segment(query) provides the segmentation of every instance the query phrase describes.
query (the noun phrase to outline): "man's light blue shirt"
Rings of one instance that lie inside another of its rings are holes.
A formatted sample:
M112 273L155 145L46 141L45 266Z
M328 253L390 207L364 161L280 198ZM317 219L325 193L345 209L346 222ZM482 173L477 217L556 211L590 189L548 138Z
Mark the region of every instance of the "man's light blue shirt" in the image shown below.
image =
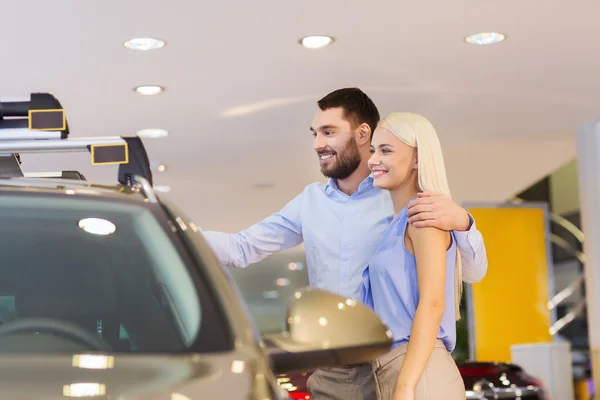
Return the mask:
M393 218L393 206L389 192L373 187L373 179L370 175L360 185L355 193L348 195L340 191L335 180L331 179L327 184L319 183L310 184L281 210L247 229L235 234L207 231L202 232L223 266L243 267L260 261L270 254L296 246L304 242L310 287L328 291L359 300L363 272L384 236L386 230ZM487 259L482 237L471 218L472 224L470 230L465 232L456 232L457 245L460 250L463 263L463 281L476 282L482 279L487 271Z

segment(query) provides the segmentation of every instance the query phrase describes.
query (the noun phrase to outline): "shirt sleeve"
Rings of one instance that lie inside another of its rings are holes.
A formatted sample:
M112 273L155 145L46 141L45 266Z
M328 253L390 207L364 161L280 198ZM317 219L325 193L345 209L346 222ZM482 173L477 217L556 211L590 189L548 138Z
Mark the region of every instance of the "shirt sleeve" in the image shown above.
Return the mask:
M485 276L487 272L488 264L485 246L482 235L477 229L473 217L469 214L471 225L469 230L464 232L454 231L459 251L461 256L463 281L467 283L475 283L481 281Z
M269 255L295 246L303 242L302 231L302 212L304 200L304 191L291 201L280 211L268 217L247 229L234 234L220 232L200 230L215 253L221 265L242 268L260 261Z

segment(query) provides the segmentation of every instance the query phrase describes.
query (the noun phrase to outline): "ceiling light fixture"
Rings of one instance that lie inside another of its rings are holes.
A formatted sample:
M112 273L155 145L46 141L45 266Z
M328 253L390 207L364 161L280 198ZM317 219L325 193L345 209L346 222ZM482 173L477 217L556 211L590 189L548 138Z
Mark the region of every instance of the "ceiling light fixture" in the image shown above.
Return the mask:
M470 44L481 45L487 45L499 43L505 40L506 36L504 34L495 32L479 32L481 33L476 33L468 36L464 39L466 43Z
M330 36L318 35L313 36L308 36L301 39L300 42L304 47L311 49L315 49L322 48L333 43L334 39Z
M178 393L172 393L170 399L171 400L191 400L190 398L182 394Z
M167 171L168 167L168 165L163 163L152 161L150 161L151 170L155 172L160 173Z
M154 85L142 85L144 86L139 86L134 88L135 92L141 95L155 95L160 93L164 91L166 89L162 87Z
M137 132L137 136L141 138L150 139L162 138L168 136L169 132L168 131L164 129L150 128L145 128L147 129L142 129Z
M151 38L134 38L124 42L124 46L129 49L133 50L142 51L146 51L157 50L162 48L166 45L165 41L159 39Z
M159 164L156 169L157 172L162 173L160 172L165 172L167 170L168 166L165 164Z

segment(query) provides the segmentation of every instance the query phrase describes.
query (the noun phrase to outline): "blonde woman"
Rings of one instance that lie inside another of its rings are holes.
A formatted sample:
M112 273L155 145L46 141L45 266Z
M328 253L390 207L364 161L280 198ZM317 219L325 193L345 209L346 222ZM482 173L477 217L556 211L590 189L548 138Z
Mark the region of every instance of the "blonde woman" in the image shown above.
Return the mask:
M433 127L427 119L413 113L393 113L379 123L372 140L372 155L368 163L373 175L375 186L389 191L394 205L394 217L375 255L363 274L362 300L373 308L394 334L394 345L389 353L381 357L373 364L378 400L464 400L466 395L464 384L458 369L450 354L456 343L455 321L459 318L459 304L461 293L461 266L453 233L430 227L416 228L408 222L407 210L409 202L425 191L435 191L450 195L440 143Z

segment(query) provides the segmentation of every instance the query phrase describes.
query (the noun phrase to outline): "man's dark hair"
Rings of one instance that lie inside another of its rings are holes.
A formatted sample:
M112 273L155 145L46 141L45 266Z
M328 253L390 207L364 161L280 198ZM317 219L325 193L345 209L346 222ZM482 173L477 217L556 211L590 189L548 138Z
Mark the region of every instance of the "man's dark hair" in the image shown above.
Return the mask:
M348 121L355 127L363 123L367 123L371 129L371 136L380 120L380 115L378 110L373 101L361 90L357 88L344 88L333 91L318 101L319 108L323 111L333 108L341 107L344 111L344 118Z

